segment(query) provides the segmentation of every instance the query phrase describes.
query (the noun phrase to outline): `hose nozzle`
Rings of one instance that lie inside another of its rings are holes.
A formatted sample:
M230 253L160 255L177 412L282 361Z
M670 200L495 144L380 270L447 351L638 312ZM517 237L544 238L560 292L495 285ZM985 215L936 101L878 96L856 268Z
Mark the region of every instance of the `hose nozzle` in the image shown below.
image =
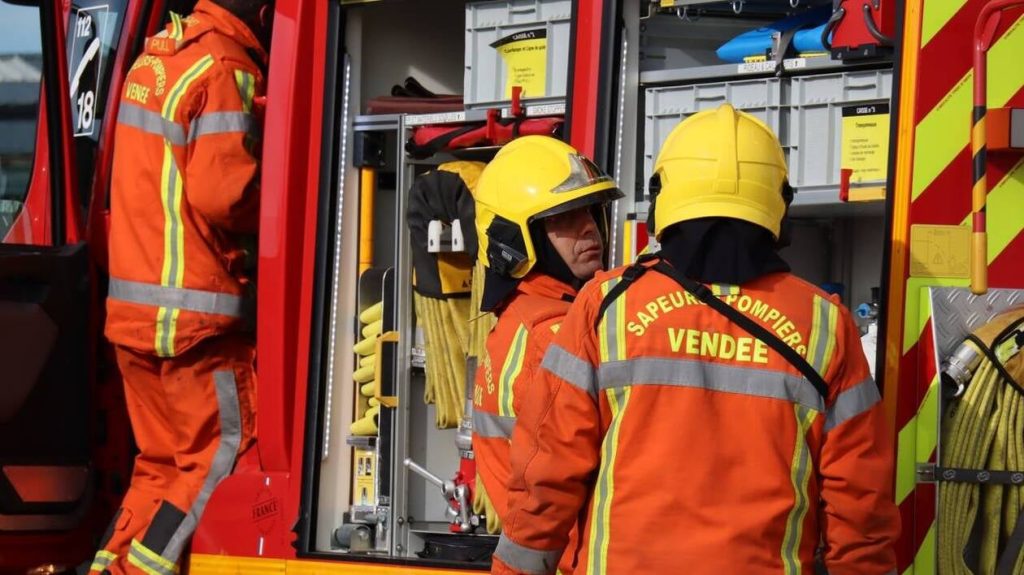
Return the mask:
M942 373L944 379L954 387L952 397L956 398L962 396L981 362L982 356L973 343L965 341L947 361Z

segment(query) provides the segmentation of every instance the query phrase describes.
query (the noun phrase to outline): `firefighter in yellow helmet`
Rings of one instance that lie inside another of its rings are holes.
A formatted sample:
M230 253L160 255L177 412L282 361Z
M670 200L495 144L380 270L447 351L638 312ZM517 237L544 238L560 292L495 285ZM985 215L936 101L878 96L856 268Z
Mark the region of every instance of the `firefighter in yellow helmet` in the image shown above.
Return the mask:
M542 361L538 389L551 392L524 397L511 453L512 477L507 511L492 574L552 574L567 547L576 555L576 572L599 575L626 573L749 574L812 573L818 548L831 575L878 575L895 572L894 542L900 526L892 491L892 439L849 312L838 300L792 275L776 251L789 198L785 158L776 136L757 119L727 105L688 117L669 135L654 165L661 186L654 205L654 229L663 251L634 265L597 274L580 292ZM584 517L579 544L570 544L570 532L579 517Z
M509 445L520 402L532 393L543 354L580 286L605 267L607 255L606 211L609 203L622 196L612 179L569 145L548 136L526 136L508 143L483 170L475 195L476 224L479 241L478 256L486 265L482 309L494 312L499 318L487 341L487 351L477 371L474 394L473 445L477 469L477 492L489 499L491 512L502 518L506 507L509 472ZM562 572L571 572L571 563Z

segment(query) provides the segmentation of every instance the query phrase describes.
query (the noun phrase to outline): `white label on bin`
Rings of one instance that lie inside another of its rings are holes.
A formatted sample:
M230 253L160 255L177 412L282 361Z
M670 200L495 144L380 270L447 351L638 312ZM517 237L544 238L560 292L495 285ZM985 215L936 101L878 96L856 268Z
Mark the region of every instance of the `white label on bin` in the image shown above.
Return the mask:
M770 73L775 71L777 62L773 61L766 61L743 63L738 65L737 70L738 74ZM792 58L783 60L783 67L787 70L802 69L807 67L807 58Z
M445 113L410 115L406 117L405 125L410 126L458 123L464 122L466 118L464 112L447 112Z

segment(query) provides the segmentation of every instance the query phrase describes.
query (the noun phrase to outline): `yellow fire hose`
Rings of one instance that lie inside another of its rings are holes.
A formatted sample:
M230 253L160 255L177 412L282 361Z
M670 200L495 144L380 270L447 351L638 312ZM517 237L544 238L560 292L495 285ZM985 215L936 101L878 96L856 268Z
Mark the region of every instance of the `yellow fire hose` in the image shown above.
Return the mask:
M359 316L360 323L364 326L361 331L363 338L354 347L354 352L360 356L359 366L353 374L353 380L360 389L356 409L357 416L350 426L350 431L353 435L360 436L375 435L378 430L376 418L380 410L379 405L373 398L375 390L376 364L376 340L382 332L383 303L379 302L365 309Z
M942 423L942 451L939 471L938 534L939 573L953 575L978 575L1024 573L1024 555L1020 551L1024 538L1024 524L1018 525L1021 513L1021 497L1024 486L1024 391L1019 385L1024 379L1024 354L1019 353L1024 337L1024 308L1002 314L979 329L961 345L944 371L944 381L960 384Z

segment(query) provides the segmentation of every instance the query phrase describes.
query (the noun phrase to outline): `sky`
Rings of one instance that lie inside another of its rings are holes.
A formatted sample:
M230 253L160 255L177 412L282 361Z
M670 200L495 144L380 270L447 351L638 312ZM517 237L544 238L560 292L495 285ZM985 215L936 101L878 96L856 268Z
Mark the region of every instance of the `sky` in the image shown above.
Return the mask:
M40 50L38 9L33 7L26 7L9 4L0 0L0 54L17 53L38 53Z

